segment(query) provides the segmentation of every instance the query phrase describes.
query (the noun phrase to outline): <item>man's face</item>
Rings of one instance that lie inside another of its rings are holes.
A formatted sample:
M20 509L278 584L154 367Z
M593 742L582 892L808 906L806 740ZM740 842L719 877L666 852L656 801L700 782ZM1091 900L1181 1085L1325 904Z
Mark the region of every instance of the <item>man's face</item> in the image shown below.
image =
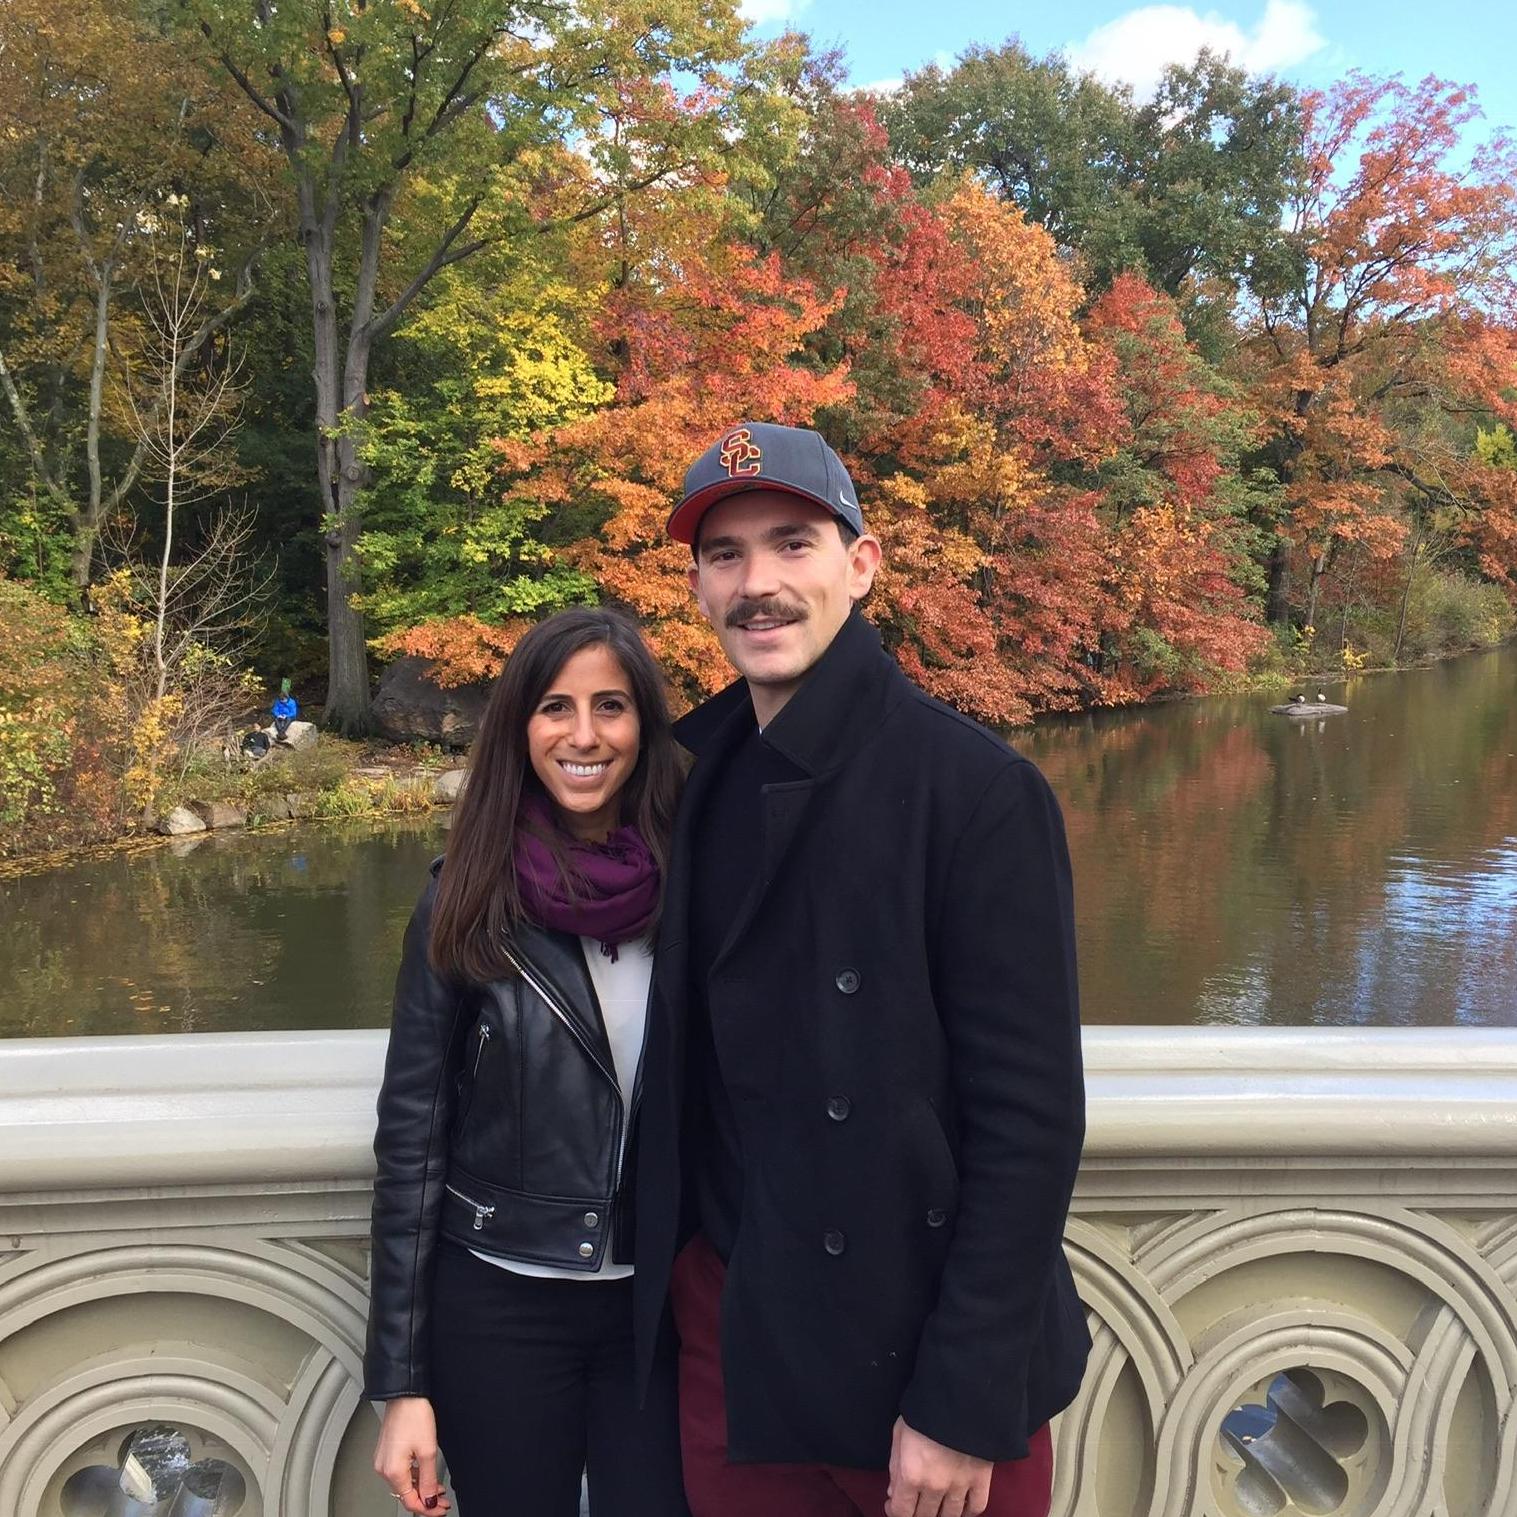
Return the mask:
M702 520L695 565L690 572L690 584L732 664L748 680L761 724L772 718L832 641L857 600L869 590L881 557L878 542L868 534L846 545L830 512L787 493L757 489L727 498L710 509Z

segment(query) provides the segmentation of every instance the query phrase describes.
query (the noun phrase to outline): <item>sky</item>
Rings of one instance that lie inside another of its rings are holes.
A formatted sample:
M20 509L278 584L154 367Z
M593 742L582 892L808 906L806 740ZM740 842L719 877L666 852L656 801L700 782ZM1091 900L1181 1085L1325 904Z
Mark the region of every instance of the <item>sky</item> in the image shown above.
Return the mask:
M971 43L998 45L1014 35L1035 55L1062 49L1077 63L1109 79L1129 82L1140 95L1150 90L1166 63L1191 59L1203 45L1227 53L1254 72L1278 74L1304 87L1321 86L1354 69L1373 75L1399 74L1411 82L1431 74L1458 84L1475 84L1485 117L1483 137L1499 127L1517 136L1517 4L1512 0L1462 0L1430 6L1421 0L1221 0L1214 6L1166 3L1122 5L1120 0L1064 0L1061 4L1020 7L968 0L742 0L741 9L763 36L792 25L811 34L818 48L842 47L854 85L888 87L905 73L935 61L947 66Z

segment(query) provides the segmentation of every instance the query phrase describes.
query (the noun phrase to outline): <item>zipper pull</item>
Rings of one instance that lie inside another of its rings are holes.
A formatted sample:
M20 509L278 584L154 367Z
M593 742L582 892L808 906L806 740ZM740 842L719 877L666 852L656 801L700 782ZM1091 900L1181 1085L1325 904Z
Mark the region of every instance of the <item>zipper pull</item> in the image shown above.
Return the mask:
M491 1036L489 1024L483 1020L479 1023L477 1048L471 1076L477 1077L478 1071L484 1050Z
M487 1206L475 1203L474 1208L475 1215L473 1225L473 1230L482 1231L484 1221L493 1215L496 1208L492 1205Z

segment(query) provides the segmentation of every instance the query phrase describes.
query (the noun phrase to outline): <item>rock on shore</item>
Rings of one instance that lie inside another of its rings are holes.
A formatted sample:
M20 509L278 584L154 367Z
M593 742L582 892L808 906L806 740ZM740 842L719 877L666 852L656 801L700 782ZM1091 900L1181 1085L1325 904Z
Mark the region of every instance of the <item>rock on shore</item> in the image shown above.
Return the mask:
M186 807L175 807L161 819L158 825L159 832L165 835L174 837L207 831L207 826L204 820Z
M189 802L189 808L203 823L205 827L214 830L245 827L247 819L246 812L240 807L224 801L196 801Z
M372 715L382 735L392 742L403 743L421 740L457 749L467 748L476 737L490 689L489 682L442 688L430 676L430 661L414 657L400 658L385 669L372 704Z

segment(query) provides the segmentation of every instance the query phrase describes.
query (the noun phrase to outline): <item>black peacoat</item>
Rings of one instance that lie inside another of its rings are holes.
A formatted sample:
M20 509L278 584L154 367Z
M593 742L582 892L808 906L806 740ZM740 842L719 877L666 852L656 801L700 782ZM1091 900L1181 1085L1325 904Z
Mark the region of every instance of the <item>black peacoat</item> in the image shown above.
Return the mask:
M757 876L755 892L711 968L708 1004L745 1157L742 1209L721 1311L730 1458L735 1462L815 1462L885 1468L895 1416L947 1446L993 1460L1023 1457L1029 1435L1074 1398L1090 1344L1061 1239L1084 1133L1070 872L1060 811L1039 771L989 731L924 694L906 679L857 610L765 734L807 777L765 788L763 857L730 861ZM635 1286L642 1361L650 1358L681 1233L680 1132L685 1076L691 826L723 757L753 726L748 687L740 681L684 719L676 732L696 757L674 841L644 1063Z

